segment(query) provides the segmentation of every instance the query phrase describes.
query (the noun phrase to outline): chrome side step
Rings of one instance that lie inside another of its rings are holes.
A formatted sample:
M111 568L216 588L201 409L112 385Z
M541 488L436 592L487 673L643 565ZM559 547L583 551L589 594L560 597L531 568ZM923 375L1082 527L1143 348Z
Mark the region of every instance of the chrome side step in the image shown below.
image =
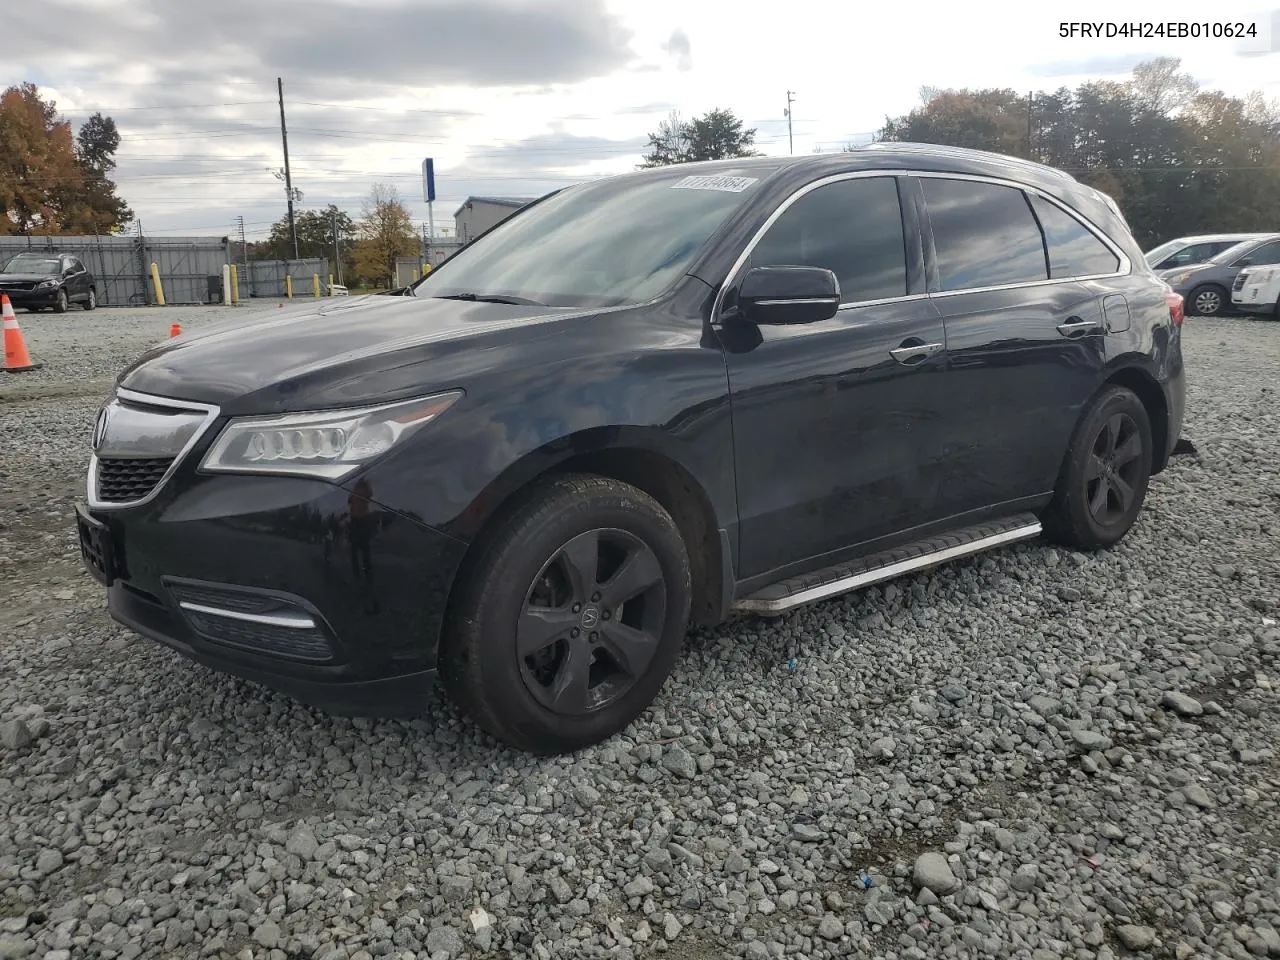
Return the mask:
M949 561L1039 536L1043 529L1034 514L1020 514L1001 520L979 524L939 536L772 584L734 603L732 610L763 615L779 615L801 606L943 564Z

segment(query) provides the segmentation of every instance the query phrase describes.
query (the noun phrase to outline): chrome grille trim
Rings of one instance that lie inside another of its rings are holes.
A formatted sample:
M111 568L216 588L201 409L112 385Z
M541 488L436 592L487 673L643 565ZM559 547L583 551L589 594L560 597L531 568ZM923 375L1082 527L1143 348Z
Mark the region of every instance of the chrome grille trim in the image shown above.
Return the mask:
M98 498L98 469L99 461L96 448L91 452L86 481L87 502L92 509L105 511L136 507L146 504L156 497L193 448L207 432L220 415L220 409L215 405L167 398L138 392L123 388L116 388L112 395L103 406L105 408L118 401L144 406L156 407L201 415L202 420L182 447L173 458L171 465L143 498L127 501L104 501ZM170 455L163 452L157 452L156 459Z

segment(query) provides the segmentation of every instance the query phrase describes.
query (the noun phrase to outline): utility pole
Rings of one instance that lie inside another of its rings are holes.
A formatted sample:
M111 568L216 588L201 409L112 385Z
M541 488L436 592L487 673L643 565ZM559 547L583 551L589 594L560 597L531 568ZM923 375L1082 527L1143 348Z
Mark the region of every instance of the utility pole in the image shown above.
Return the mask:
M788 122L789 153L793 153L792 117L793 91L786 90L787 106L784 112Z
M1027 155L1028 159L1033 159L1032 154L1032 139L1033 115L1034 91L1028 94L1027 129Z
M342 271L342 264L338 229L337 214L336 210L331 213L331 224L333 236L336 271L339 285L343 284Z
M285 181L288 204L288 216L295 261L299 258L294 209L294 194L291 181L283 95L282 78L277 78L284 163Z

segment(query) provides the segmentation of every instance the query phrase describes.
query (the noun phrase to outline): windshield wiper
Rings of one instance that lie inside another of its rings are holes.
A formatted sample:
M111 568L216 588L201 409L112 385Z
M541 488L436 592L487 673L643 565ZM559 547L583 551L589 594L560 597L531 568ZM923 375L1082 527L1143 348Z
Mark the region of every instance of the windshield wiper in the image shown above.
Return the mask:
M546 304L531 299L498 294L478 294L473 291L437 297L439 299L447 299L474 302L500 303L513 305L546 306Z

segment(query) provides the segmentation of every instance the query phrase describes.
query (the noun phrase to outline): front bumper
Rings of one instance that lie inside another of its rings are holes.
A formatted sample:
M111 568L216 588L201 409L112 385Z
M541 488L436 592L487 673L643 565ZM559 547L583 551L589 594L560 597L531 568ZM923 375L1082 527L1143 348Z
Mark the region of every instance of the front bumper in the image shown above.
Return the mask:
M1242 313L1260 315L1267 315L1275 313L1277 309L1277 304L1271 303L1254 302L1243 300L1238 300L1233 297L1232 302L1233 309Z
M86 568L106 586L109 613L118 622L211 668L258 683L329 712L342 715L403 716L419 713L435 676L437 646L450 587L466 545L416 521L322 481L276 477L201 476L189 465L177 471L149 503L123 509L79 507L77 523Z
M3 290L2 292L8 295L11 303L15 308L50 307L57 303L59 288L53 287L44 289L28 290Z

